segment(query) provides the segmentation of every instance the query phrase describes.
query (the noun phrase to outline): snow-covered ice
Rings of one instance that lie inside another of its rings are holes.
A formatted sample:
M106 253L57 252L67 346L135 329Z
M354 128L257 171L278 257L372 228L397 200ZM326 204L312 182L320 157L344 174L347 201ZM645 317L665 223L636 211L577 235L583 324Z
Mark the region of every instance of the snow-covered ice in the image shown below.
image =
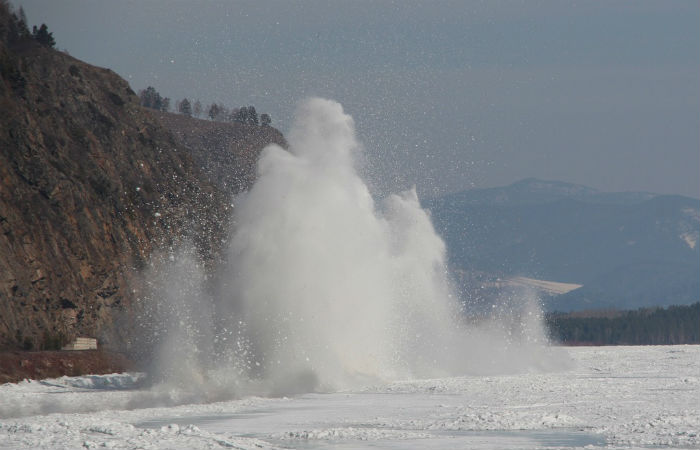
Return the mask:
M566 349L574 361L573 368L558 372L495 376L471 376L421 380L406 380L349 391L310 394L278 398L251 397L203 404L186 404L189 394L175 389L142 386L140 374L75 377L0 385L0 448L398 448L538 448L665 447L696 448L700 447L700 346L647 346L643 347L586 347Z

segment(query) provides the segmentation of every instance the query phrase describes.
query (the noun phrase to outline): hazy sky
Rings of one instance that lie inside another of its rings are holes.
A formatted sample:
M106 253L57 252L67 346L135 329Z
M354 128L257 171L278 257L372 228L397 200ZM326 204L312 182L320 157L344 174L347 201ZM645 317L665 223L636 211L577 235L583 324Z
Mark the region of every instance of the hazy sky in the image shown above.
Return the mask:
M13 2L24 7L30 24L47 23L60 48L89 63L110 68L128 80L135 91L153 85L163 96L221 102L230 107L251 104L272 116L274 125L286 132L296 102L312 94L339 100L356 121L359 135L366 148L373 179L382 190L417 185L424 197L467 188L503 185L530 176L585 184L606 191L640 190L700 197L700 1L610 1L301 1L196 1L148 0L130 1L26 0Z

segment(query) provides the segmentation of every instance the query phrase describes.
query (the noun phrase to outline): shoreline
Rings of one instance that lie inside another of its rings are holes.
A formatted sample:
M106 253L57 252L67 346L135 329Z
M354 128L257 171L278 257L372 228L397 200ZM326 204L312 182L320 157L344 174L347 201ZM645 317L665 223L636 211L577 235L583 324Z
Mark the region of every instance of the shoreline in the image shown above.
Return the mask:
M38 380L48 378L57 378L63 376L97 375L124 372L134 370L135 364L122 353L103 350L90 350L68 351L63 350L59 351L0 351L0 384L7 383L13 383L28 379Z

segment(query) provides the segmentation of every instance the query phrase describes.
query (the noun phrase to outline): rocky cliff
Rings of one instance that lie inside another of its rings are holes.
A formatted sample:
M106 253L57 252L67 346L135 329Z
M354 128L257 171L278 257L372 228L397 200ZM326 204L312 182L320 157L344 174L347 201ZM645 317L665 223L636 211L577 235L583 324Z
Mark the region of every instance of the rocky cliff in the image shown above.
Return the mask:
M128 320L134 298L132 282L155 250L168 248L183 238L195 243L205 262L216 260L230 216L228 195L208 181L211 177L202 170L203 162L195 163L190 152L150 111L143 108L126 82L110 70L92 66L28 39L12 39L12 20L5 6L0 2L0 348L52 349L77 335L97 336L103 346L118 347L126 340L123 318ZM245 149L252 161L265 139ZM250 177L248 166L240 175Z

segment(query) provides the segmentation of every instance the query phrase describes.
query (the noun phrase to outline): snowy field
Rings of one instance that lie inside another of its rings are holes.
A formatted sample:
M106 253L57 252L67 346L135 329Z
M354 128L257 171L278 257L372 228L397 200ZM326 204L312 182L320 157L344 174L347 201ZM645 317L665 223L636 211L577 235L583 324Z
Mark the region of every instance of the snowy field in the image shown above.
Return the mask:
M659 447L700 448L700 346L660 346L656 347L594 347L566 349L573 361L572 368L561 372L495 376L475 376L422 380L408 380L343 392L317 393L281 398L246 397L221 402L189 403L197 395L164 387L139 387L140 375L88 376L0 385L0 448L358 448L600 448Z

